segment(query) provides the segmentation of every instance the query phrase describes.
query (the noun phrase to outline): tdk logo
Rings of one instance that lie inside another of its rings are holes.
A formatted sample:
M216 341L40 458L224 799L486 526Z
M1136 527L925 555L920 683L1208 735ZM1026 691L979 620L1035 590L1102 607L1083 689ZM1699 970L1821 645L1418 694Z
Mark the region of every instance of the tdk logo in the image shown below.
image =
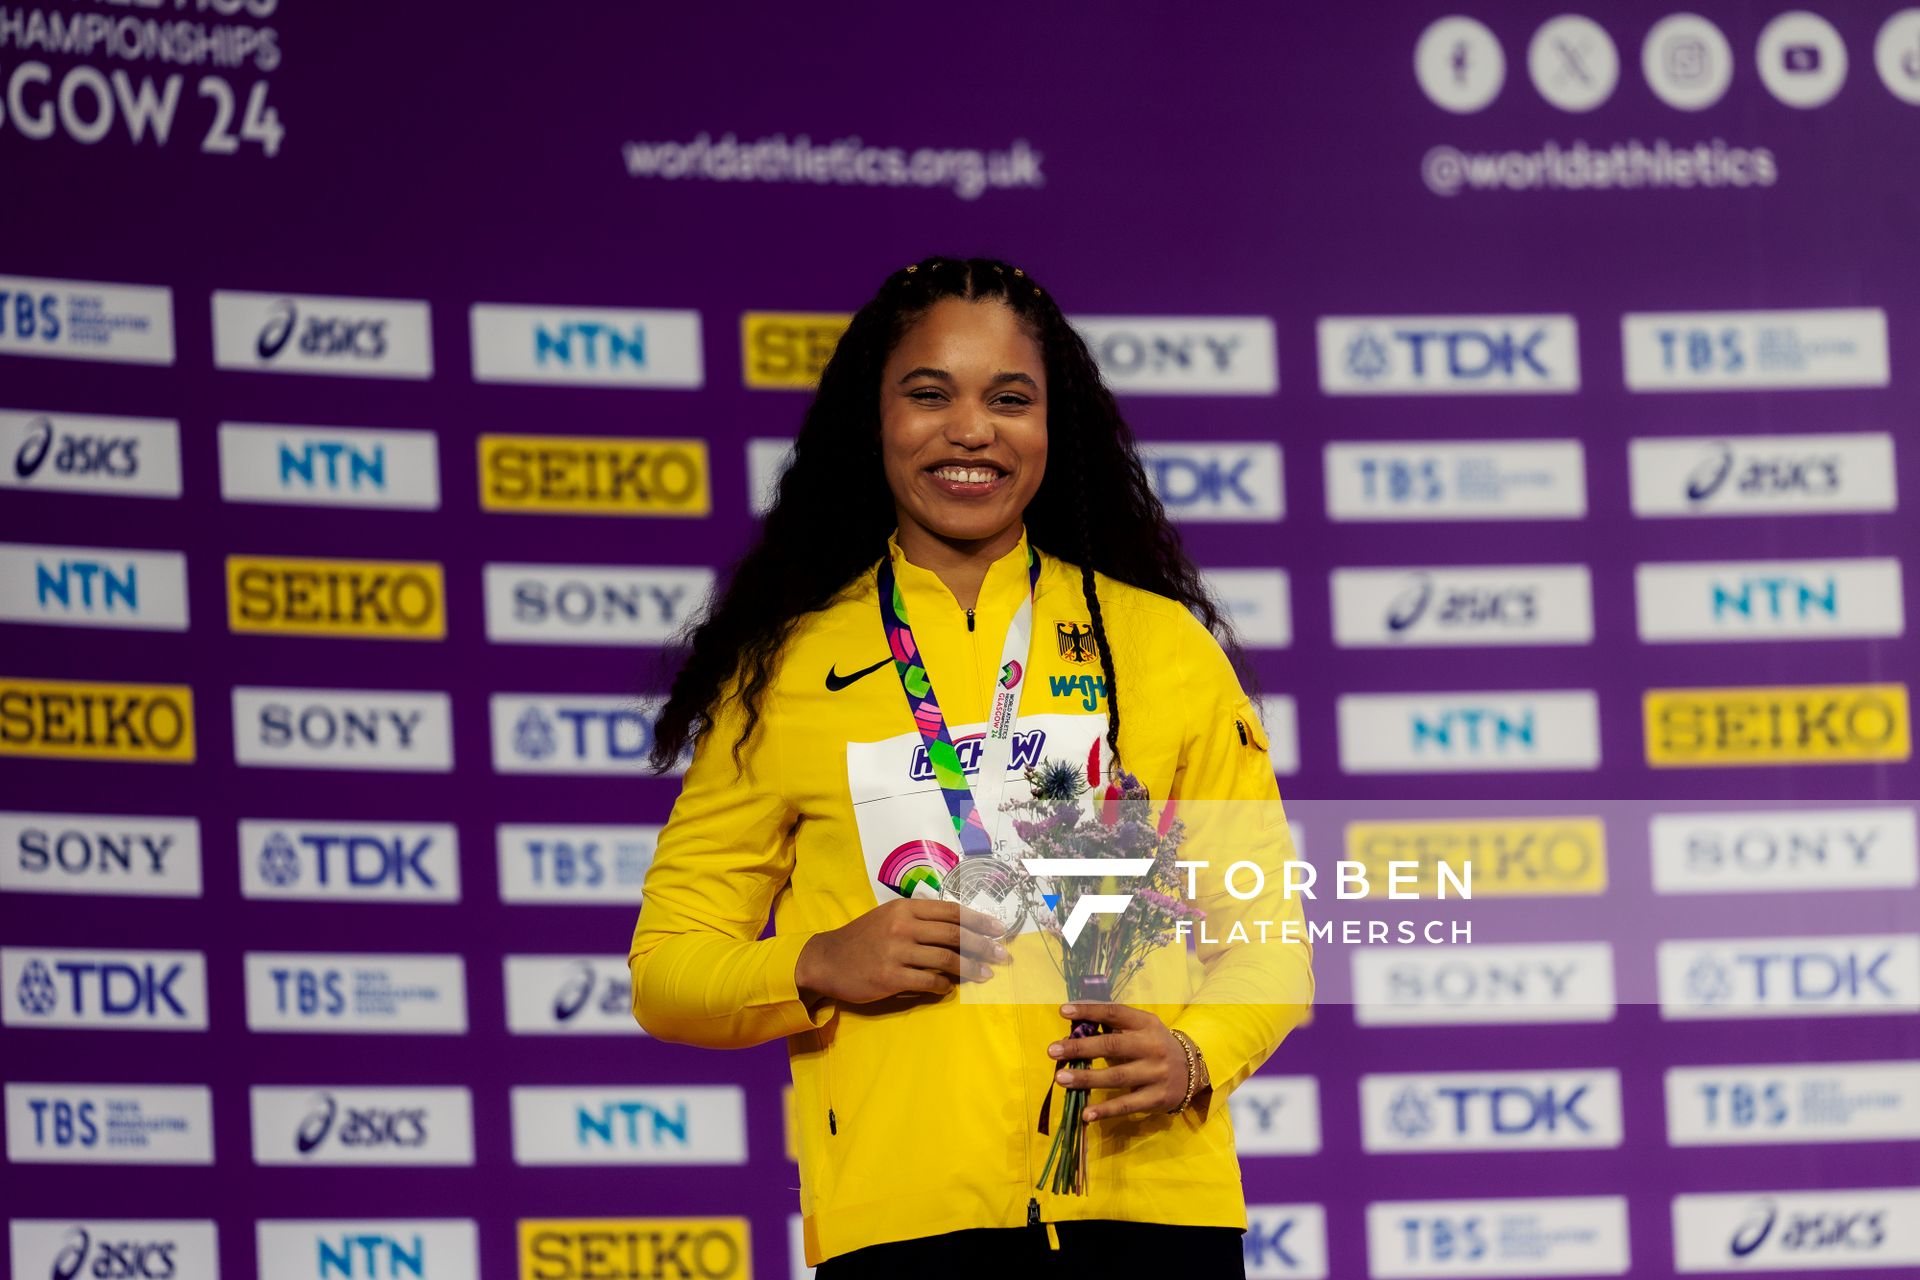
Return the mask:
M1501 1072L1362 1076L1363 1146L1369 1152L1420 1150L1494 1150L1528 1148L1597 1148L1619 1146L1622 1140L1619 1075L1613 1070L1579 1072Z
M5 985L4 1025L20 1027L122 1027L173 1030L204 1030L207 1025L204 954L196 951L141 952L52 948L4 948L0 950L0 981Z
M511 1091L515 1160L519 1164L743 1164L746 1160L744 1094L738 1086L688 1086L610 1090L516 1087Z
M566 773L638 773L647 771L646 761L653 745L653 725L661 704L658 700L608 696L495 694L490 700L494 771L500 773L531 772ZM686 758L684 754L674 772L684 772Z
M1920 935L1861 935L1857 936L1746 939L1662 942L1658 952L1662 1015L1669 1019L1803 1016L1813 1014L1869 1014L1920 1011Z
M1575 322L1570 315L1529 316L1323 317L1318 323L1321 390L1326 394L1402 394L1572 392L1580 389Z
M1011 754L1008 772L1022 772L1038 763L1046 744L1046 732L1042 730L1017 731L1012 735ZM980 758L984 745L985 733L967 734L952 743L965 774L972 776L978 772ZM912 751L908 773L912 781L928 781L935 777L925 744L917 744Z
M396 825L371 823L294 824L249 820L240 823L242 887L246 897L341 901L350 900L457 902L460 896L457 832L451 824Z
M1270 443L1169 444L1143 443L1138 449L1151 486L1169 514L1181 520L1278 522L1285 512L1280 447Z
M1325 1280L1328 1274L1324 1207L1314 1204L1247 1205L1248 1227L1242 1241L1245 1271L1248 1280Z

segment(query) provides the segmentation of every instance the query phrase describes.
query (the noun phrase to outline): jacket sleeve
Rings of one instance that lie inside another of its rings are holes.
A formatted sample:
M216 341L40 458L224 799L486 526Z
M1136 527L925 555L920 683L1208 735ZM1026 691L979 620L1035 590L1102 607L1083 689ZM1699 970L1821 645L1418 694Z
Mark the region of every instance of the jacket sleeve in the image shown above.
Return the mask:
M812 933L785 933L762 939L772 903L787 884L795 861L789 833L796 817L782 788L773 716L764 714L736 769L731 752L745 716L729 687L707 731L700 735L680 794L660 836L643 887L643 899L629 953L634 1015L641 1026L658 1039L718 1048L746 1047L823 1025L835 1013L835 1002L824 998L810 1014L794 982L797 959Z
M1205 911L1205 937L1196 947L1204 976L1191 1002L1170 1024L1190 1037L1205 1059L1215 1096L1224 1097L1263 1064L1290 1030L1307 1019L1313 999L1312 950L1300 902L1284 893L1284 865L1296 855L1254 701L1246 696L1223 650L1196 620L1186 642L1185 686L1194 696L1173 793L1187 818L1189 837L1181 856L1211 863L1195 872L1196 905ZM1243 900L1228 891L1227 867L1236 861L1257 863L1264 877L1256 894L1254 871L1243 867L1231 878L1235 892L1253 895ZM1228 940L1236 921L1245 923L1245 940Z

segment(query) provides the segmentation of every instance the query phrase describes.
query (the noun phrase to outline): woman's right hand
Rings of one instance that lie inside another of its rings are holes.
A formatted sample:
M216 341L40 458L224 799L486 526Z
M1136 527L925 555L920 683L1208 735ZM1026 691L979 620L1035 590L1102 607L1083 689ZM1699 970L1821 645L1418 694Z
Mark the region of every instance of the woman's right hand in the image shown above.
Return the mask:
M943 995L952 990L955 980L984 981L993 976L988 961L1006 961L1010 955L999 939L1003 926L993 917L946 900L898 898L881 904L844 926L814 935L802 950L796 965L796 986L810 1009L821 997L858 1005L903 993Z

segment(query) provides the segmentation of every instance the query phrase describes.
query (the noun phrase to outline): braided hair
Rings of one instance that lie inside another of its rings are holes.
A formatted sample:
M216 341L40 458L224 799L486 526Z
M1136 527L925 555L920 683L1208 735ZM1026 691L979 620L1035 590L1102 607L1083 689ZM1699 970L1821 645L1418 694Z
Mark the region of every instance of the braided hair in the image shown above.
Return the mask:
M895 272L854 316L823 371L758 540L733 568L728 584L687 627L684 655L657 723L650 761L657 772L670 768L692 738L709 728L723 692L736 678L746 720L732 751L736 764L759 719L759 702L770 682L779 651L802 617L822 609L884 556L897 514L881 460L879 390L884 365L903 335L942 299L1001 302L1012 310L1043 352L1047 392L1048 464L1023 517L1031 545L1077 564L1107 691L1109 760L1118 766L1121 720L1119 695L1095 573L1171 598L1188 607L1218 638L1239 667L1241 656L1224 611L1213 601L1146 477L1133 436L1084 341L1052 298L1023 270L998 259L931 257Z

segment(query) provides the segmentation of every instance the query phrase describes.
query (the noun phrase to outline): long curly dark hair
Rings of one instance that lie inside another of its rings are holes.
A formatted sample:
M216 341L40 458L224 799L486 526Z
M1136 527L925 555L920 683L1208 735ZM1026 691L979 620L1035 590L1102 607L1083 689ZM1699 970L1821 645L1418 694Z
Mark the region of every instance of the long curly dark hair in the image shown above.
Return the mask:
M1225 614L1210 596L1143 471L1134 438L1085 343L1048 292L1022 270L997 259L931 257L895 272L854 316L824 369L757 543L734 567L725 591L689 624L690 644L657 723L650 761L656 772L670 768L692 738L708 729L722 691L736 673L747 720L733 748L735 763L759 720L759 706L781 647L803 616L818 611L884 556L897 516L879 448L881 378L885 363L902 336L940 299L995 300L1011 308L1043 351L1047 399L1048 459L1044 476L1023 517L1031 544L1078 567L1108 690L1110 759L1119 759L1120 704L1094 571L1188 605L1240 665L1241 655Z

